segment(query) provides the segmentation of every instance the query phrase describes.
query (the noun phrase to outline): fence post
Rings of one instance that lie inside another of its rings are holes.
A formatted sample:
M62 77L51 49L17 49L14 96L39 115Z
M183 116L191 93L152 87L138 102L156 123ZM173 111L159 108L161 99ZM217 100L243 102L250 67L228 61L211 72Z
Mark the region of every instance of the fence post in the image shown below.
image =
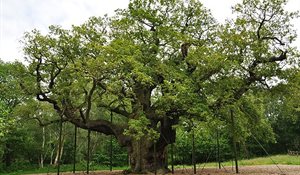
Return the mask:
M75 173L76 169L76 156L77 142L77 127L78 126L74 125L75 126L74 135L74 146L73 161L73 173Z
M221 169L220 153L220 149L219 138L219 127L217 127L217 151L218 165L219 169Z
M88 130L88 143L87 158L87 174L89 174L89 170L90 166L89 168L90 162L90 134L91 132L89 128Z
M196 174L196 169L195 154L195 137L194 128L193 126L192 135L192 161L194 174Z
M59 141L58 150L59 148L58 152L59 150L58 155L58 160L57 165L58 163L57 168L57 175L61 174L60 173L60 167L61 159L60 161L61 157L61 153L62 141L62 117L61 115L60 123L59 128L60 126L59 135Z
M231 114L232 130L232 132L233 136L232 134L233 146L234 156L235 164L235 168L237 175L239 172L238 165L237 150L236 142L235 129L235 124L233 115L233 111L232 109L230 110Z
M112 166L113 152L113 147L112 149L113 145L113 135L110 135L110 171L112 171ZM111 116L110 121L112 124L113 120L113 114L111 111Z
M174 147L174 143L172 143L171 146L171 169L173 175L174 173L174 149L173 151Z

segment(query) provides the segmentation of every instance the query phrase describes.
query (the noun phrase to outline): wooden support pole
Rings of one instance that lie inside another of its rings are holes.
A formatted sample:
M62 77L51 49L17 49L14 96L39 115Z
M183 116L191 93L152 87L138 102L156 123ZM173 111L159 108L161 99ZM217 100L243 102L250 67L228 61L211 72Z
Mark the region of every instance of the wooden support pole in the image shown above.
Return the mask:
M237 175L239 172L238 164L237 151L236 141L235 130L235 124L233 115L233 111L232 109L230 110L231 114L232 130L232 134L233 146L234 156L235 164L235 168Z
M165 157L163 161L164 167L168 167L169 166L169 162L168 159L169 161L168 157L169 158L167 155L166 159ZM169 149L167 146L165 149L165 154L168 155L169 155ZM156 139L156 141L157 141L157 140Z
M113 159L112 161L113 157L113 135L110 135L110 171L112 171L112 167ZM110 121L112 124L113 120L113 114L111 111L111 116Z
M219 128L217 128L217 152L218 166L220 170L221 168L220 154L220 150L219 137Z
M156 141L154 141L154 171L155 175L157 174L157 156L156 145Z
M194 129L193 127L192 134L192 161L194 174L196 174L196 169L195 154L195 136Z
M74 125L74 130L75 128L74 133L74 145L73 160L73 173L75 173L76 169L76 156L77 142L77 127L78 126Z
M131 165L131 158L130 153L129 155L127 151L128 164L128 167L132 166Z
M62 139L62 117L61 115L61 119L59 123L59 128L60 126L59 131L59 141L58 145L59 143L58 147L59 151L58 149L58 154L57 169L57 175L61 174L60 173L60 170L61 156Z
M87 148L88 146L87 150L88 148L87 153L87 174L89 174L89 170L90 166L89 168L90 164L90 138L91 140L90 135L91 132L88 128L88 144Z
M173 175L174 173L174 143L172 143L171 146L171 169Z

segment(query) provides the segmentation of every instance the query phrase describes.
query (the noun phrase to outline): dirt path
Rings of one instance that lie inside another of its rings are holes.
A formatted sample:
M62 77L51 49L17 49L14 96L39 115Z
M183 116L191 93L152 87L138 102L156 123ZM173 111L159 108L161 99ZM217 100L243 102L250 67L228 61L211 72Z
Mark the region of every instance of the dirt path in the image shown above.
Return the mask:
M274 165L267 165L263 166L243 166L239 167L240 173L238 174L249 175L296 175L300 175L300 166L288 165L278 165L281 170L281 171ZM197 175L227 175L236 174L232 171L232 167L225 167L225 170L224 168L220 170L215 168L206 168L202 170L201 169L197 169ZM106 171L94 171L89 173L91 174L89 175L123 175L122 171L112 171L114 172ZM193 173L192 169L178 169L175 171L175 175L193 175ZM83 172L77 172L76 175L84 175L87 173ZM59 173L62 175L73 175L73 173ZM56 175L56 173L50 173L48 174L37 174L40 175ZM172 175L170 172L168 175ZM33 175L38 175L36 174L30 174Z

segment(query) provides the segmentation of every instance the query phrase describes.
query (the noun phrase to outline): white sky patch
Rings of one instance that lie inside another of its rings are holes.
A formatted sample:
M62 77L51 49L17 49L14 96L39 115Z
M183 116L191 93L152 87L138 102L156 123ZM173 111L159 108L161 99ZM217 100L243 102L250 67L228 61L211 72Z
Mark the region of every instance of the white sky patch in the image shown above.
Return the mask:
M86 21L90 16L102 16L107 13L112 15L115 9L122 8L126 8L130 0L0 0L0 21L0 58L5 61L12 61L16 60L23 61L22 46L19 41L22 39L24 32L34 30L32 29L37 29L44 33L48 32L48 26L53 25L59 25L65 28L69 28L73 25L79 25ZM240 0L199 0L209 9L211 9L212 14L219 22L223 22L232 16L231 6L242 1ZM287 7L288 11L293 11L300 10L300 0L290 0ZM298 19L294 21L295 27L298 31L298 38L294 45L300 47L300 21Z
M286 7L286 10L291 11L300 11L300 0L289 0L289 1ZM293 45L297 47L299 50L300 48L300 18L296 19L292 21L294 25L295 29L297 29L297 35L298 35L297 39Z
M201 1L204 5L206 8L210 9L212 14L218 21L222 23L225 22L225 19L229 19L232 15L232 9L231 7L236 4L242 2L242 0L201 0Z
M2 35L0 39L0 58L5 61L12 61L16 60L23 61L22 45L20 42L25 32L28 32L34 29L38 29L43 33L47 33L49 25L59 25L65 28L69 28L73 25L79 25L87 21L90 16L102 16L105 14L113 14L116 9L121 8L126 8L130 0L55 0L1 0L3 7L0 12L1 16L1 25L0 27Z

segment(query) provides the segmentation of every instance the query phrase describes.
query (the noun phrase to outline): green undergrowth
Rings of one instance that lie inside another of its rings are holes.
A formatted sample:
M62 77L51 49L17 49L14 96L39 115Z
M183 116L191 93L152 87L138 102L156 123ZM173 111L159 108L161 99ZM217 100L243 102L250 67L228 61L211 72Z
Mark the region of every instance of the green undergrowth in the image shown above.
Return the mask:
M300 165L300 156L281 155L275 155L273 156L261 157L248 159L238 160L238 164L241 166L264 165L275 165L276 162L276 164L289 165ZM197 168L208 167L217 167L219 163L215 162L207 162L209 163L205 163L197 164ZM222 166L232 166L234 162L230 161L225 161L227 162L221 162ZM183 168L183 165L176 165L175 168ZM185 165L185 168L192 168L192 166L190 165Z

